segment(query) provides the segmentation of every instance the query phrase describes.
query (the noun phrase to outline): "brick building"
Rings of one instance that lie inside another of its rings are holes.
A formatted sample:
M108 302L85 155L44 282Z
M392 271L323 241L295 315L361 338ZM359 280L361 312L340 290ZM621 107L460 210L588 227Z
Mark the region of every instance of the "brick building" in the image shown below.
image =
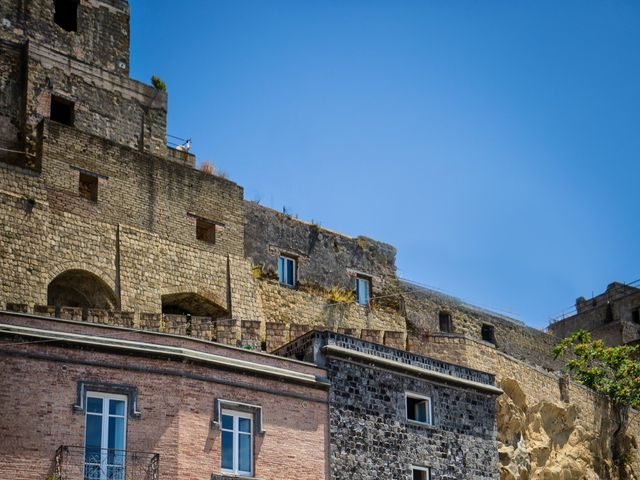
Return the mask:
M426 480L431 479L497 479L496 416L496 396L503 392L494 385L495 379L492 375L332 332L311 332L280 348L277 354L312 362L326 369L331 386L329 394L330 476L332 480L346 479L367 480L374 478Z
M325 447L328 383L323 369L296 361L178 336L29 315L3 314L0 318L0 354L3 366L0 376L0 402L4 410L0 420L0 477L18 480L151 480L188 479L217 480L240 476L270 480L298 479L325 480Z

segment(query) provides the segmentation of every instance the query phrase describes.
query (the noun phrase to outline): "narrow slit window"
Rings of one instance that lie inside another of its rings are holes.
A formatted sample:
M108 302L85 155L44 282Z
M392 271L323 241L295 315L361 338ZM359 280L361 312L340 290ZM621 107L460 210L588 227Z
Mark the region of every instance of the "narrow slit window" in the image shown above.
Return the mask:
M296 287L296 261L294 258L283 256L278 257L278 270L279 284L290 287Z
M98 177L93 175L88 174L80 171L79 180L79 195L84 198L93 202L97 202L98 198Z
M356 277L356 288L355 293L356 303L363 305L369 305L370 301L370 279L363 277Z
M440 332L447 333L452 333L453 329L452 320L450 314L446 312L439 312L439 328Z
M200 218L196 218L196 239L207 243L214 244L216 240L216 223Z
M491 343L495 345L496 344L495 331L495 327L491 325L485 324L483 326L482 324L481 332L482 340Z
M633 323L640 324L640 309L638 308L637 308L632 311L632 319Z
M407 393L405 394L406 402L406 410L407 420L428 425L432 425L432 411L431 398Z
M64 30L70 32L76 32L78 25L78 6L79 2L76 0L54 0L54 22Z
M56 96L52 96L51 101L50 120L67 125L72 126L74 122L74 103L72 102Z

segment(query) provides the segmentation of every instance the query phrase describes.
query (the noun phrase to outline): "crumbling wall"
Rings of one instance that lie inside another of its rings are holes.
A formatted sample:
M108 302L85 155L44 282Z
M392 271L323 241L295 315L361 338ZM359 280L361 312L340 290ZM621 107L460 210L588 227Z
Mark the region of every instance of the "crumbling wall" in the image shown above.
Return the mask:
M0 161L11 163L17 163L22 158L12 152L6 150L23 151L22 124L23 117L22 113L24 100L24 71L23 67L24 53L22 46L10 42L0 41L0 92L3 92L0 96Z

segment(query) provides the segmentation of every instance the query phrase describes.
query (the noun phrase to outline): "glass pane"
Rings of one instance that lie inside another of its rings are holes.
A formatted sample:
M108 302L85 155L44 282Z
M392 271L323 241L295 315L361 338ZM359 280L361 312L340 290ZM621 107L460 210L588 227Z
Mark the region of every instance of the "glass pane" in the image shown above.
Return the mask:
M109 414L112 415L117 415L124 416L125 414L125 402L121 400L113 400L112 398L109 402Z
M94 447L101 448L102 428L102 415L86 415L86 434L85 447Z
M281 283L285 283L284 272L284 258L279 256L278 261L278 272L279 282Z
M289 285L293 286L294 284L294 261L290 259L287 259L287 270L286 283Z
M102 414L103 410L103 399L99 398L87 397L87 412L94 413L98 413Z
M125 431L124 424L124 418L114 417L110 417L108 424L108 449L124 450L124 435Z
M107 469L107 480L124 480L124 467L118 466L108 466Z
M426 403L425 401L421 401L416 403L415 408L415 420L419 422L424 422L425 424L427 420L427 416L426 414L427 410L426 407Z
M222 458L221 465L223 469L233 470L233 433L223 431L221 444Z
M84 470L84 480L99 480L101 479L101 475L100 466L98 465L92 465L86 464Z
M222 428L224 429L233 430L233 417L228 415L222 415Z
M242 472L250 473L252 469L251 454L251 434L239 434L239 470Z
M250 433L251 431L251 420L249 419L243 418L239 418L239 431L242 432Z

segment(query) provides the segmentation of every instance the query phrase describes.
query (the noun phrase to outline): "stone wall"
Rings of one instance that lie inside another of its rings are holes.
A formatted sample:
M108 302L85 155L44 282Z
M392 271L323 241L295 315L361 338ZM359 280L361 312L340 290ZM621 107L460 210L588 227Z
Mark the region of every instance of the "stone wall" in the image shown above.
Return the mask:
M22 136L24 97L24 86L25 78L23 66L24 48L17 44L5 41L0 41L0 92L4 92L0 97L0 149L19 151L23 150L23 140ZM15 153L4 150L0 150L0 160L12 163L18 163L21 159Z
M482 340L482 326L486 325L493 328L496 348L500 351L533 364L550 369L559 369L563 365L551 357L550 352L554 345L558 342L558 338L507 317L467 304L454 297L405 282L402 282L402 288L409 330L417 342L421 336L440 333L439 316L440 312L449 314L452 322L452 333L458 336L462 335L473 339Z
M447 385L442 381L436 382L411 372L401 370L403 364L492 386L494 378L488 374L351 338L326 332L307 335L279 350L279 354L313 361L325 367L331 384L329 395L330 479L337 480L351 478L355 480L386 479L411 479L411 466L431 468L431 478L446 479L497 479L496 416L495 395L469 387ZM405 392L430 397L432 404L433 421L431 426L407 420ZM387 362L398 362L399 370L394 370L388 363L384 366L344 354L345 358L322 352L327 345L382 358Z
M423 335L416 338L410 333L408 341L409 350L470 368L480 369L495 374L497 384L505 393L498 398L498 432L501 480L560 480L571 478L594 480L612 478L610 437L615 429L611 407L604 398L573 382L560 372L550 372L508 355L480 341L455 335ZM640 436L640 415L633 411L629 431L629 443L636 446L631 449L629 469L637 476L640 472L640 458L637 447Z

